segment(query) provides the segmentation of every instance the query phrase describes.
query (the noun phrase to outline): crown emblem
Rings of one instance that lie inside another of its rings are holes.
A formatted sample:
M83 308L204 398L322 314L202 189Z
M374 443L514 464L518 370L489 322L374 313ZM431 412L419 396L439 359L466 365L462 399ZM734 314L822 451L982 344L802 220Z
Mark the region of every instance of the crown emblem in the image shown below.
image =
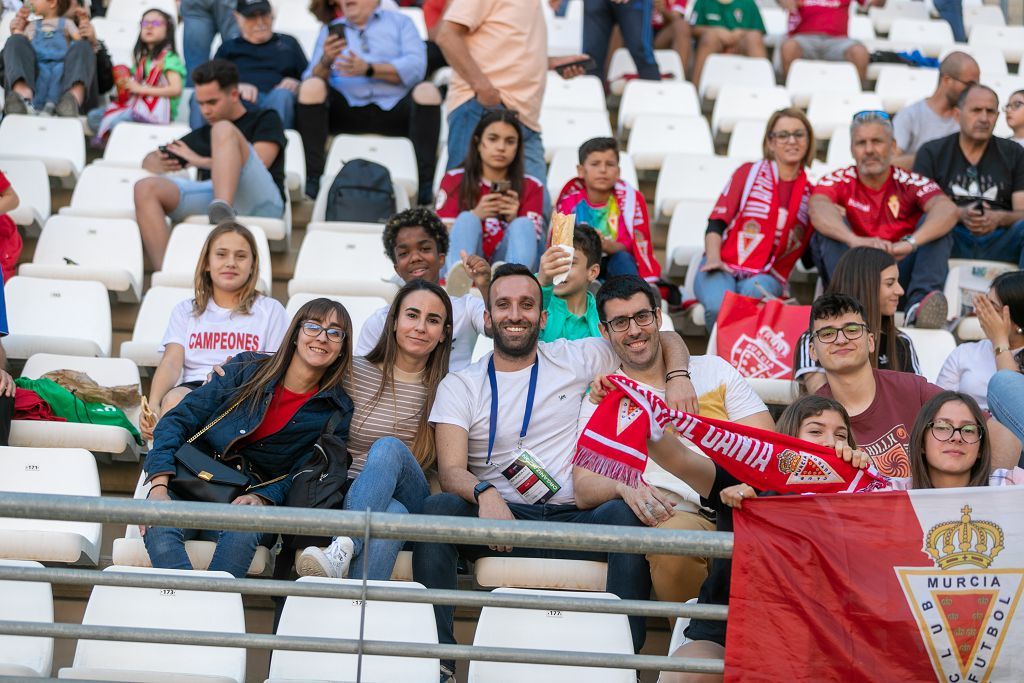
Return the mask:
M963 565L972 565L982 568L988 568L1003 548L1004 535L1001 527L992 521L972 521L971 517L972 507L964 505L960 522L950 521L935 525L926 535L926 549L941 570Z
M801 460L800 454L795 451L790 449L785 449L778 457L778 469L785 474L791 474L796 472Z

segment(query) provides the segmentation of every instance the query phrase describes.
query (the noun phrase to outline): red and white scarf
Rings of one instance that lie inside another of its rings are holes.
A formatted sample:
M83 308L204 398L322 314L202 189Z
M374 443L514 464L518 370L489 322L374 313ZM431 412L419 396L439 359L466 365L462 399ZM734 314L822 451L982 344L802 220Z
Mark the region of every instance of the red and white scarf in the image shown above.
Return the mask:
M166 124L170 123L170 98L156 96L131 94L123 101L117 100L110 103L104 112L99 129L96 134L96 139L101 140L106 137L121 112L130 110L134 121L143 123ZM164 60L170 49L164 49L161 53L149 61L152 65L150 71L146 73L146 59L139 60L132 78L141 84L153 87L166 86L167 82L163 69Z
M647 459L647 439L658 440L668 430L688 439L713 461L738 479L758 489L786 493L828 493L869 491L888 487L888 483L871 468L861 470L840 459L832 449L774 432L670 409L660 397L628 378L616 375L606 378L619 388L604 397L579 438L573 464L634 487L641 483Z

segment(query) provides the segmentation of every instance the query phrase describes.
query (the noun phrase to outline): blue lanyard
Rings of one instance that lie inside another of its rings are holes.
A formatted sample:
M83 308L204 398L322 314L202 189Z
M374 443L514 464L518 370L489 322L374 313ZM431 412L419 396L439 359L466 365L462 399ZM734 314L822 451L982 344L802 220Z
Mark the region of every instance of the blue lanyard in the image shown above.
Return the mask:
M490 464L495 438L498 413L498 392L496 378L496 373L492 356L488 363L488 375L491 391L488 450L486 463ZM520 441L526 436L531 418L538 377L539 355L532 367L530 378L524 418L520 434Z

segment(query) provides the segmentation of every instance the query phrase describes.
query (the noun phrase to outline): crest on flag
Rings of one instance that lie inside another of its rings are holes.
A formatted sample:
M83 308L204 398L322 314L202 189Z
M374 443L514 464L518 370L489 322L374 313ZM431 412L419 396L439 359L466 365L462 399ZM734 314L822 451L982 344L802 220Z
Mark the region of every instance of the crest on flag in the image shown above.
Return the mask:
M803 483L831 483L843 481L842 477L838 476L834 469L821 458L811 454L787 449L780 454L778 460L778 467L781 472L789 475L788 483L792 484Z
M616 436L620 435L639 417L643 414L642 409L633 402L627 395L620 399L616 428Z

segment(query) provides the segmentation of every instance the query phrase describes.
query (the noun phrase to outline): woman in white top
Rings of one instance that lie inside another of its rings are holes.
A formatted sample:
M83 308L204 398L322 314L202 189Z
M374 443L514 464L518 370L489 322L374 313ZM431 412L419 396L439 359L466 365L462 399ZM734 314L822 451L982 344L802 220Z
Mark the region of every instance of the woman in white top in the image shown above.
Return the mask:
M259 258L255 240L247 228L233 221L225 221L211 230L200 253L194 277L194 298L183 300L172 310L163 341L163 357L154 374L148 401L152 411L143 415L140 426L144 438L151 439L158 420L181 401L189 392L202 384L213 367L224 364L231 356L247 351L273 353L279 348L288 324L287 312L279 302L256 291L259 275Z
M1024 88L1011 94L1004 108L1007 123L1013 132L1012 139L1022 145L1024 145Z

